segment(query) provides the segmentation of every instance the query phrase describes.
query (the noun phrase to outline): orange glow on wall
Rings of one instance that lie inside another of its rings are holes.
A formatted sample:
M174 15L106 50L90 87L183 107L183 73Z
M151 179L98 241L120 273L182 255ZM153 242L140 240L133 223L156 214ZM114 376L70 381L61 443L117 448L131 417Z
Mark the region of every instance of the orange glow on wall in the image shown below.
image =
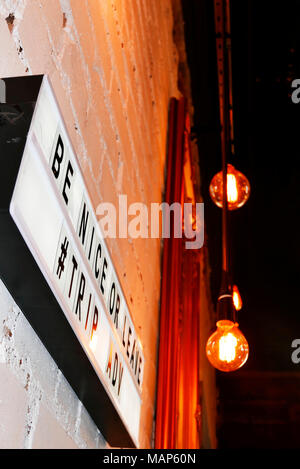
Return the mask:
M155 449L196 449L200 447L201 424L199 381L199 303L200 259L199 250L186 250L183 241L179 238L174 237L172 232L171 237L164 239L162 270L159 353L158 362L157 398L155 436ZM168 154L165 201L170 204L175 202L182 203L187 199L194 202L195 198L193 185L190 144L190 127L185 98L178 100L173 98L170 103ZM195 221L190 219L190 224Z
M208 359L213 366L221 371L230 372L238 369L244 365L248 358L249 352L249 348L247 340L239 329L238 324L228 320L222 320L217 322L217 330L209 337L206 347L206 353Z
M237 209L244 205L248 199L250 195L250 184L246 176L234 168L232 165L228 164L227 167L227 193L228 209L233 210ZM222 208L223 204L223 175L221 171L215 175L212 180L209 189L210 195L215 204L221 208Z

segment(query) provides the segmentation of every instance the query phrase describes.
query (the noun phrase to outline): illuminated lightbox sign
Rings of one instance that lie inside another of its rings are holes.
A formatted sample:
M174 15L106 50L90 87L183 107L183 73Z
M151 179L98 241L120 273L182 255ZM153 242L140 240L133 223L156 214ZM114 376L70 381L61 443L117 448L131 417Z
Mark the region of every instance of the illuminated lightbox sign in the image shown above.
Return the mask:
M13 194L10 205L10 213L72 328L135 444L138 445L141 399L144 359L141 346L117 275L96 217L74 152L49 81L44 76L35 108Z

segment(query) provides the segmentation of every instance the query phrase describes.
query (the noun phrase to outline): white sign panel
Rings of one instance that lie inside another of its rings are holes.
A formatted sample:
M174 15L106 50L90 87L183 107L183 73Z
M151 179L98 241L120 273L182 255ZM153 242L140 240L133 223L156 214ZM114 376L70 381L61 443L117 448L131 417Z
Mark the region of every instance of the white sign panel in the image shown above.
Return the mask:
M138 441L144 359L141 346L120 284L93 208L74 152L49 81L44 77L34 113L14 191L10 206L10 212L83 348L111 399L134 442L138 447Z

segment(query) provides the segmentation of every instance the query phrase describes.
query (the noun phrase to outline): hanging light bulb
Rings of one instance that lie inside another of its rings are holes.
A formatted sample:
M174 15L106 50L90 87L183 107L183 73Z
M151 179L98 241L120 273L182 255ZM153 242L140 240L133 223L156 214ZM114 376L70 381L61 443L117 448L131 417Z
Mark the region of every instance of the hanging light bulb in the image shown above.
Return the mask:
M234 210L244 205L248 199L250 195L250 184L247 178L242 173L237 170L229 163L227 166L227 194L228 210ZM222 208L223 204L223 175L222 171L214 176L209 187L210 194L213 201L216 205Z
M241 310L241 309L243 305L242 299L238 288L235 284L233 287L232 293L233 295L233 301L235 308L237 311Z
M225 319L217 321L217 329L209 338L206 345L206 355L211 364L220 371L230 372L241 368L248 359L249 351L248 342L238 327L238 323Z

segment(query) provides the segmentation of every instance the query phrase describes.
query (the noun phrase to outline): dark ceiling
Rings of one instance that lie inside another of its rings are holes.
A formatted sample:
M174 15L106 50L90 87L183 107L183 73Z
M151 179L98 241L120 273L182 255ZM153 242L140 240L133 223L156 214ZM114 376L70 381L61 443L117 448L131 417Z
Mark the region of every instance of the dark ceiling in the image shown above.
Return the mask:
M300 412L298 408L300 365L292 362L292 341L300 337L299 283L300 279L300 104L294 104L291 99L291 82L300 76L300 0L288 0L277 2L266 0L231 0L231 17L235 143L236 153L230 161L250 179L252 193L249 200L244 207L230 214L231 236L231 254L233 278L240 290L244 305L239 315L240 327L249 342L250 353L248 361L241 370L227 374L217 373L219 390L219 448L262 447L277 448L300 447L297 430L300 423ZM194 130L198 141L202 189L205 205L206 238L212 271L211 278L212 296L216 301L220 286L221 264L221 212L210 200L208 189L212 176L221 169L220 139L213 0L183 0L187 50L192 79L193 100L195 109Z
M245 304L239 315L240 325L249 342L250 354L246 369L265 370L299 370L291 360L291 342L300 335L300 314L298 303L300 272L300 250L299 243L300 225L298 221L300 210L300 155L299 144L300 122L300 106L291 102L291 80L300 77L300 0L291 0L280 2L253 0L231 0L232 49L235 137L236 154L230 161L250 179L252 192L249 200L243 208L231 213L231 255L234 281L239 287ZM209 249L212 272L211 283L213 298L217 298L220 283L221 259L221 211L209 200L208 187L212 176L222 168L219 143L218 96L216 65L213 0L183 0L187 49L192 78L193 97L195 110L195 132L198 139L203 193L205 204L206 241Z

